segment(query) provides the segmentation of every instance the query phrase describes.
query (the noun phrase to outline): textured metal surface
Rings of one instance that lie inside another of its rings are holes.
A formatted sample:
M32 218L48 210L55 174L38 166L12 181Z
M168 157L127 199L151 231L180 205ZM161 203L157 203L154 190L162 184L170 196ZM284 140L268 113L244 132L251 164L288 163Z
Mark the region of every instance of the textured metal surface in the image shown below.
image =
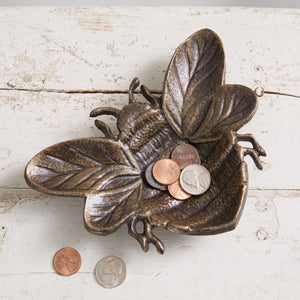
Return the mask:
M167 230L196 235L215 234L234 229L238 222L244 205L247 189L247 167L244 161L244 155L250 155L258 168L262 168L259 156L267 155L251 134L241 136L235 132L251 119L255 112L257 103L255 93L243 85L224 85L224 51L219 37L212 30L204 29L195 33L177 48L168 69L161 97L153 96L145 86L141 86L141 92L149 103L137 103L133 93L139 85L139 80L135 78L131 84L129 92L129 103L122 110L106 107L93 110L90 116L95 117L106 114L116 117L119 133L116 137L104 122L96 120L95 124L104 134L105 138L89 138L67 141L50 147L40 152L28 163L25 173L25 179L30 186L42 192L58 195L85 197L84 219L86 228L91 232L104 235L113 232L124 223L128 224L129 234L139 241L143 250L147 252L150 242L155 245L159 253L163 253L165 247L152 231L155 226L167 228ZM145 180L144 173L149 164L163 158L169 158L174 148L182 143L189 143L197 148L203 166L207 168L211 175L211 185L204 194L192 197L184 201L174 199L168 192L154 189ZM251 142L254 148L243 148L237 143L241 140ZM144 233L138 233L135 226L141 220L144 225Z

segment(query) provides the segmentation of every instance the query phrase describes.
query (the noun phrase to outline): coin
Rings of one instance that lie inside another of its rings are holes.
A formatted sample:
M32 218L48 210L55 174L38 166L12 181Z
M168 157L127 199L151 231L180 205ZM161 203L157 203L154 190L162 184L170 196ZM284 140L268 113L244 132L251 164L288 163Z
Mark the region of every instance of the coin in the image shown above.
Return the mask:
M108 288L112 288L116 287L120 285L124 282L126 275L126 266L123 260L118 257L113 256L109 256L102 259L97 263L95 273L96 273L96 277L99 283L105 287Z
M180 168L176 162L170 159L161 159L154 164L153 169L153 177L160 183L164 185L168 185L174 182L179 179L180 173Z
M200 164L200 158L197 149L193 146L189 144L181 144L174 149L171 155L171 159L177 162L181 169L183 169L189 165L194 164Z
M172 197L173 196L175 199L180 200L185 200L191 197L191 195L185 192L181 186L179 180L177 180L172 184L168 185L168 190Z
M163 185L165 186L163 188L159 188L159 190L164 191L168 190L167 189L167 185Z
M166 186L161 184L155 180L152 173L153 167L155 163L156 162L152 162L146 169L145 174L146 179L149 184L150 185L155 188L162 190L166 190Z
M71 275L75 273L80 269L81 263L81 257L79 253L75 249L67 247L68 248L63 248L56 252L56 253L53 260L53 264L55 269L59 274L67 276Z
M192 164L183 169L180 176L180 183L183 189L188 193L192 195L198 195L203 193L209 188L211 181L211 177L209 172L204 166L197 164Z

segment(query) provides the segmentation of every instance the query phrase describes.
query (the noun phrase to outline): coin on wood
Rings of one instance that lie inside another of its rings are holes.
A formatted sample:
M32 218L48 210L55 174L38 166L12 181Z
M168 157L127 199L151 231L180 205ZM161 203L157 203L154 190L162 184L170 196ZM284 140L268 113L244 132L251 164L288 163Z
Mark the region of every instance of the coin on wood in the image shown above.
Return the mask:
M180 183L182 188L188 193L192 195L198 195L203 193L209 188L211 181L211 177L209 172L204 166L197 164L192 164L183 169L180 176Z
M176 162L170 159L161 159L154 164L153 169L153 177L160 183L164 185L168 185L174 182L179 179L180 173L180 168Z
M179 180L178 180L173 183L169 185L168 186L168 190L172 197L173 197L178 200L185 200L191 197L191 195L185 192L181 186Z
M53 264L55 269L59 274L67 276L71 275L75 273L80 269L81 263L81 257L79 253L75 249L67 247L68 248L63 248L58 251L55 255L53 260Z
M155 188L158 189L162 190L166 190L166 186L157 182L153 176L152 171L153 171L153 167L155 163L156 162L152 162L146 169L145 174L146 179L149 184L150 185Z
M126 275L126 266L123 260L118 257L114 256L109 256L102 259L97 263L95 273L96 273L96 277L99 283L105 287L108 288L112 288L116 287L120 285L124 282Z
M177 162L181 169L183 169L189 165L194 164L199 164L201 163L199 154L198 153L197 149L193 146L189 144L181 144L174 149L171 155L171 159Z

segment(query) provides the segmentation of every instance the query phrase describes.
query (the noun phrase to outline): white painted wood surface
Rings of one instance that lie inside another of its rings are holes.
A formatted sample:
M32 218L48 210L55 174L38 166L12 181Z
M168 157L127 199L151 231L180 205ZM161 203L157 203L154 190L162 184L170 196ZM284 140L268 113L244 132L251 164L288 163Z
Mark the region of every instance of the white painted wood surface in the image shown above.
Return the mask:
M125 227L108 237L98 237L90 234L84 228L82 220L83 200L46 196L27 188L23 176L24 166L32 156L47 146L67 139L101 135L88 116L92 108L105 105L121 107L127 102L127 95L120 93L127 90L131 79L136 76L152 90L161 91L165 69L175 48L194 31L207 27L216 31L223 41L226 57L226 82L243 84L253 88L261 86L270 91L300 95L300 10L269 9L221 8L90 7L83 8L0 8L0 137L0 299L125 299L180 299L184 296L188 299L297 299L300 291L300 226L299 219L300 201L299 178L300 162L298 153L300 146L300 100L294 97L266 95L259 99L259 108L253 120L243 128L241 132L252 132L269 154L264 160L264 172L255 170L253 162L248 158L250 188L247 203L237 230L217 236L195 237L172 234L163 230L156 230L166 247L166 253L161 257L153 248L145 255L135 240L128 236ZM113 290L107 290L98 285L93 274L94 267L99 259L107 255L118 255L127 263L128 275L124 284ZM79 250L83 261L79 273L66 278L56 274L52 266L52 258L57 249L68 245ZM113 119L107 116L107 121L115 128ZM65 93L69 91L83 91L75 94Z

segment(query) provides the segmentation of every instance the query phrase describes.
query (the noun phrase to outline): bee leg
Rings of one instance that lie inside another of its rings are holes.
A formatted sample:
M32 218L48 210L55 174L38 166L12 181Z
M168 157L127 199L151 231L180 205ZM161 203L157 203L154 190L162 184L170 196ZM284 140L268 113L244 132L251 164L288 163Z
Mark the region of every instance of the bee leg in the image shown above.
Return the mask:
M144 97L149 101L150 105L154 108L159 108L160 106L161 101L161 97L157 97L152 95L148 88L146 86L142 85L141 88L141 92ZM129 103L132 103L137 102L134 96L134 92L137 88L139 86L140 82L138 78L134 78L131 83L129 89Z
M256 166L259 170L262 170L263 169L261 161L259 157L260 156L257 152L257 151L251 148L243 148L243 150L244 156L249 155L251 156Z
M147 252L149 248L149 242L147 239L147 238L144 233L142 234L137 232L136 226L140 219L136 216L132 218L128 224L128 233L133 237L140 243L141 247L144 252Z
M162 242L153 234L152 229L155 227L151 225L147 219L144 219L144 226L145 234L147 235L149 242L156 246L157 251L161 254L165 253L164 252L164 246Z
M105 137L114 139L117 137L115 136L114 136L111 130L107 124L102 121L98 120L94 120L96 121L94 122L96 127L103 133Z
M139 79L135 77L132 81L129 88L129 103L133 103L137 101L136 100L134 96L134 92L139 85L140 83Z
M111 115L117 118L120 112L120 110L116 108L108 107L100 107L102 108L97 108L92 111L91 110L90 117L96 117L102 115ZM99 120L95 120L95 126L103 133L105 137L110 138L116 138L116 136L114 136L111 130L108 125L104 123L105 122Z
M111 115L117 118L120 112L120 109L111 107L99 107L101 108L97 108L91 111L90 116L91 117L96 117L102 115Z
M150 91L145 85L141 85L141 92L143 96L147 99L153 108L159 108L160 106L161 101L161 97L153 96Z
M157 251L161 254L165 253L164 252L164 246L162 242L156 237L154 235L152 232L153 227L146 218L140 218L136 216L132 218L128 224L128 230L129 234L137 240L140 244L143 251L146 252L149 250L149 243L151 243L156 246ZM142 221L144 225L144 229L143 233L138 233L136 229L136 226L139 221Z
M250 142L252 144L253 148L257 153L260 156L266 156L266 152L265 151L262 147L257 141L252 134L236 134L236 136L237 142L242 141Z
M252 134L238 134L236 133L232 136L234 137L234 141L237 142L244 141L249 142L252 144L253 148L248 148L240 146L243 150L243 152L242 152L244 156L249 155L250 155L253 160L255 164L258 169L262 170L262 163L260 159L260 156L266 156L266 152L253 136Z

